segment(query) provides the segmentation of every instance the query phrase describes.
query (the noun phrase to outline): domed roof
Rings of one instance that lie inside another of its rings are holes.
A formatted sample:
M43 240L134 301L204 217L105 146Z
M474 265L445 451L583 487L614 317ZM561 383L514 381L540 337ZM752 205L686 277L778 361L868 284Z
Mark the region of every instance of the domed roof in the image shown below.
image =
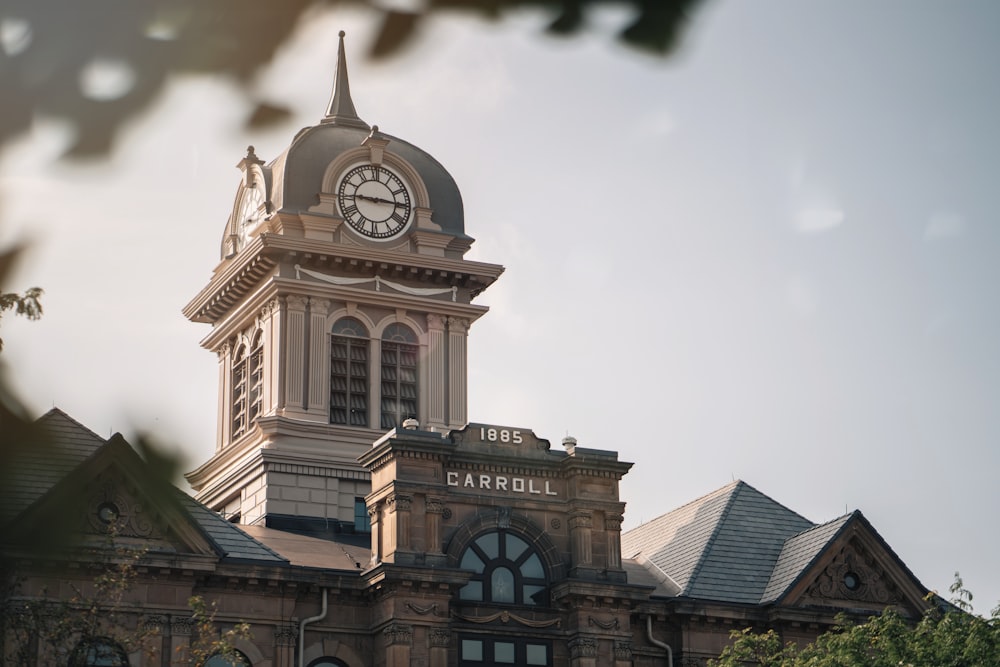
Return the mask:
M340 32L338 63L333 92L327 113L318 125L305 128L298 133L289 147L264 170L268 181L271 202L276 210L290 212L306 211L318 203L318 194L322 191L325 172L332 161L347 151L359 148L364 140L373 133L373 129L357 115L350 95L344 47L344 32ZM432 211L432 219L444 233L464 237L464 210L460 192L454 180L444 167L427 152L406 141L378 131L377 126L374 130L380 138L390 140L385 150L394 154L411 165L425 185Z

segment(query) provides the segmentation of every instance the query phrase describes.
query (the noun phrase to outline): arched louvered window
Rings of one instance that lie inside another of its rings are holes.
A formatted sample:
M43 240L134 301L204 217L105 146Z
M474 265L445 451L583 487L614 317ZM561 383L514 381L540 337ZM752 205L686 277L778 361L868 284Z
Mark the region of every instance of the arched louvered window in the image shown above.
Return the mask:
M260 415L263 402L263 332L257 329L249 346L245 344L239 346L234 357L232 376L232 436L234 440L248 431L250 426Z
M333 325L331 343L331 369L330 422L334 424L341 424L364 427L368 427L369 357L369 338L367 330L361 322L354 318L344 316Z
M388 326L383 332L381 346L381 428L390 429L401 425L403 420L411 417L416 418L418 409L418 373L417 364L419 347L417 338L413 331L403 324L395 323Z
M543 597L547 582L546 570L538 553L524 538L506 529L500 529L480 535L463 552L459 567L474 572L473 578L459 591L459 600L480 601L488 603L535 605L545 603Z

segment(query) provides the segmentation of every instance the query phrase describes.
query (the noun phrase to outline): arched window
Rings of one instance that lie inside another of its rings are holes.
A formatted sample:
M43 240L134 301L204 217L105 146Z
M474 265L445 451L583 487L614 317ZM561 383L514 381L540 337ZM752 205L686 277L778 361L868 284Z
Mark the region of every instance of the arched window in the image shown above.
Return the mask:
M128 667L129 663L127 655L120 645L104 637L92 637L81 640L71 653L69 661L70 667Z
M263 396L263 331L257 330L252 339L250 346L242 345L238 348L234 357L232 376L232 436L234 440L247 432L252 422L260 416Z
M241 652L234 649L231 654L216 654L212 656L204 663L204 667L251 667L251 661Z
M381 428L390 429L401 425L402 421L410 417L417 418L417 394L418 378L417 365L418 353L417 336L404 324L393 323L383 331L381 349Z
M328 657L322 657L310 662L306 667L348 667L344 662L336 658Z
M544 594L547 583L546 571L539 554L519 535L504 529L500 529L478 536L463 552L459 567L474 572L473 578L458 592L461 600L508 604L536 605L545 603Z
M368 379L369 343L368 331L356 318L346 317L338 320L332 328L331 363L330 423L365 427L368 427L368 399L369 383Z

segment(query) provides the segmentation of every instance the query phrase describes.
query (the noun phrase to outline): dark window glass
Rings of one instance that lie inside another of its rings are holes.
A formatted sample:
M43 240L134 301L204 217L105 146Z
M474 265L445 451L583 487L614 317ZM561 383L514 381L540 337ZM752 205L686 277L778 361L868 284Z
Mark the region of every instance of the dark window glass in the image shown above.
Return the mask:
M227 655L217 654L212 656L204 663L204 667L252 667L249 659L242 653L238 651L234 651L232 655Z
M355 532L371 533L370 519L364 498L355 498L354 526Z
M506 665L552 667L550 643L524 637L490 637L468 636L461 638L459 662L460 667L471 667L479 665Z
M528 605L545 604L544 593L547 583L547 577L541 558L531 545L521 537L505 529L482 534L467 547L460 560L460 568L474 572L468 584L459 591L459 599L506 604L521 604Z

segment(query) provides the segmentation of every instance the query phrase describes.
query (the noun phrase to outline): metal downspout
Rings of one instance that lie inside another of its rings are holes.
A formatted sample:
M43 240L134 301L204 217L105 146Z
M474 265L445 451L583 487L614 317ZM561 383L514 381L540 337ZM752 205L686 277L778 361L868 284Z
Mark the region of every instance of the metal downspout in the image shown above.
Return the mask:
M647 640L652 644L667 651L667 663L668 667L673 667L673 659L672 650L669 645L654 638L652 634L652 616L647 614L646 619Z
M322 589L322 607L319 615L302 620L300 624L299 633L299 644L298 667L303 667L304 663L304 634L306 625L322 620L326 617L328 608L327 589Z

